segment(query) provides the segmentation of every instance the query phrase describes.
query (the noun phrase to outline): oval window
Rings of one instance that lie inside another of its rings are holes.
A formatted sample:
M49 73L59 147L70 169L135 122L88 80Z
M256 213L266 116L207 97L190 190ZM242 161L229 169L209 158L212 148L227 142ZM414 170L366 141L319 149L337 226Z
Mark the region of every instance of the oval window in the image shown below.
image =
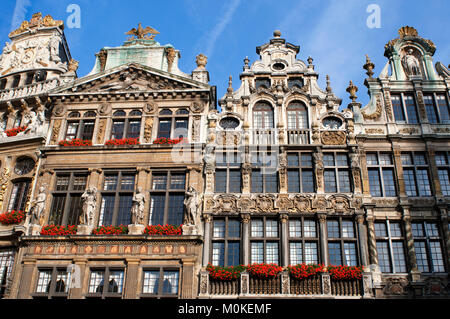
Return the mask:
M279 62L275 63L272 66L273 69L279 71L285 69L285 65L283 63Z
M35 163L33 159L26 157L24 158L22 158L18 159L14 168L14 170L15 174L19 175L23 175L27 174L33 170L35 165Z
M234 129L238 127L240 122L239 121L239 120L233 117L226 117L219 121L221 122L219 123L222 128L226 130L229 129Z
M336 117L328 117L323 120L323 125L325 128L332 129L337 129L341 127L342 125L342 120Z

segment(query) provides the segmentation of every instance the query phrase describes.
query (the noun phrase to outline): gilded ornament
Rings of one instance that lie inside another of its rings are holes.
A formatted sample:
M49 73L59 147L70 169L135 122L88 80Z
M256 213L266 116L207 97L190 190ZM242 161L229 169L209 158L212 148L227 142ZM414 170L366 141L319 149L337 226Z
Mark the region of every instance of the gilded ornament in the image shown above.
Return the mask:
M129 31L124 34L132 36L128 39L130 40L134 39L138 39L153 40L155 36L160 33L158 31L150 27L142 28L142 26L140 22L137 29L133 28ZM151 34L150 36L147 34Z

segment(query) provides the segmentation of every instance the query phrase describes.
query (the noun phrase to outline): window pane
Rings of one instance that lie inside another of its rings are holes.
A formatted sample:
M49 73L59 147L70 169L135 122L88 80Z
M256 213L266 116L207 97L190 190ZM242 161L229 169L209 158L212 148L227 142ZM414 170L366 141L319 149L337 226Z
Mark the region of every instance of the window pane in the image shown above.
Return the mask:
M426 225L426 230L428 238L429 237L438 237L439 235L438 227L436 223L428 223L428 222L424 225Z
M183 194L171 194L169 198L168 217L168 224L179 225L183 224L184 207L184 203L185 195Z
M38 293L49 293L50 291L50 286L52 274L52 271L50 270L40 270L39 273L38 277L38 281L36 289L37 294Z
M344 248L345 264L348 266L356 266L357 264L356 248L356 244L354 243L344 243Z
M405 190L407 195L410 196L417 196L416 183L415 184L414 170L412 169L404 169L403 173L404 173Z
M159 124L158 137L161 137L170 138L171 124L171 120L166 120L160 119Z
M337 192L336 180L335 175L335 171L333 170L325 170L324 173L324 178L325 192L328 193L333 193Z
M54 195L53 196L53 200L50 214L49 219L49 224L61 225L65 206L66 196L67 195L60 195L56 194Z
M66 134L66 140L70 140L75 138L77 137L77 133L79 125L79 122L68 122L68 124Z
M339 230L339 225L338 221L328 220L327 223L327 228L328 238L338 238L340 237Z
M441 245L439 241L430 241L430 253L433 266L433 272L445 272L445 270L442 252Z
M122 271L116 270L110 272L108 284L108 292L117 293L122 293L123 285L124 272Z
M383 172L383 178L384 186L385 196L389 197L390 196L396 196L396 189L395 185L394 174L393 169L385 169L384 167Z
M68 190L69 180L70 180L70 176L64 175L59 175L58 177L57 175L56 186L56 191L63 191Z
M412 157L410 153L402 153L401 156L401 160L403 165L411 165L413 164L412 159Z
M381 153L380 156L380 164L383 165L392 165L392 161L391 154L385 153Z
M375 232L376 237L386 237L388 236L387 232L387 228L385 223L383 222L378 222L374 224Z
M328 254L329 252L330 265L340 265L342 264L341 253L341 248L340 243L330 243L329 241L328 246Z
M334 155L332 154L324 154L323 157L323 162L325 166L334 166Z
M419 270L425 272L430 272L427 256L425 244L425 242L421 241L414 241L414 247L416 256L417 264Z
M389 273L391 272L391 267L390 256L388 247L388 243L383 241L377 241L376 243L378 258L378 263L382 272Z
M79 218L81 214L82 210L82 208L81 195L77 194L79 195L70 195L69 209L67 219L67 224L70 225L77 225L79 222Z
M312 155L310 154L301 154L301 166L306 167L312 167Z
M165 195L161 194L152 194L151 197L151 210L150 208L151 213L150 215L151 225L163 225L164 223L165 198Z
M424 95L423 98L425 106L427 117L430 123L438 123L438 120L436 110L434 105L433 96L431 95Z
M354 238L355 236L353 225L353 222L351 221L342 221L342 237L345 238Z
M84 122L80 138L84 140L92 140L94 130L94 126L95 122L93 121L84 121Z
M396 95L391 95L391 100L394 113L395 120L398 121L405 121L405 119L402 106L401 104L401 100L400 96Z
M287 157L288 166L299 166L299 161L298 154L288 154Z
M414 237L424 237L423 223L411 223L412 229L413 238Z
M264 174L265 184L265 193L274 193L278 192L278 181L277 174L275 173L271 174Z
M228 220L228 237L231 238L239 238L240 236L240 228L241 224L240 221L236 220Z
M188 120L186 119L176 119L175 122L175 129L174 136L177 138L183 137L187 137L188 135Z
M336 157L337 166L348 166L348 159L347 155L343 154L337 154Z
M129 174L123 174L121 180L121 189L124 190L134 190L135 179L135 175Z
M399 242L395 241L392 244L393 253L395 269L396 272L407 272L406 265L405 255L403 242Z
M158 271L144 271L143 294L144 293L156 294L158 293L159 283L159 276L160 272Z
M267 243L266 244L266 263L274 263L278 264L279 262L278 254L279 255L278 243L274 242L269 242Z
M307 237L312 238L317 237L316 228L316 222L313 220L304 220L304 237Z
M419 191L419 195L422 196L431 196L431 189L429 181L428 173L428 169L417 169L417 183Z
M163 278L163 286L162 293L165 294L174 294L174 295L178 294L179 273L178 271L164 271Z
M292 237L298 237L298 238L302 237L301 228L301 220L289 220L289 236Z
M435 159L436 165L447 165L447 157L445 152L436 152L435 155Z
M170 188L173 189L185 189L185 174L183 173L172 173L171 176L171 181Z
M118 181L118 177L115 173L114 175L105 175L104 186L104 190L116 190Z
M300 192L300 184L299 171L297 170L288 170L288 192L292 193L296 193Z
M291 242L289 247L290 251L290 263L291 265L295 265L303 262L302 253L302 243L296 242Z
M405 106L408 118L408 123L412 123L414 124L418 123L417 113L416 111L416 107L414 99L412 95L405 95Z
M128 126L127 134L127 138L139 138L140 134L141 122L140 120L130 120Z
M275 220L266 220L266 237L278 237L278 222Z
M226 266L231 266L238 265L240 262L240 243L238 242L228 242L228 247L227 262Z
M86 187L87 180L87 176L85 175L76 175L73 177L73 181L72 190L79 191L84 191Z
M381 183L378 169L374 168L376 169L368 169L368 173L370 190L371 195L375 197L380 197L382 196L381 187Z
M349 171L347 170L339 170L339 186L340 192L351 192L350 182L350 178Z
M125 121L113 121L111 137L111 139L122 139L123 137Z
M440 115L441 122L448 121L450 120L449 110L447 101L445 95L441 94L438 94L436 97Z
M264 261L264 252L263 243L261 242L252 242L251 245L251 263L263 263Z
M215 175L215 192L218 193L225 193L226 191L227 175L227 171L225 170L216 170Z
M119 204L117 220L115 223L117 225L126 225L131 224L131 217L132 199L133 195L120 195L119 200Z
M114 208L115 199L115 195L103 195L102 198L102 204L100 214L99 222L99 226L103 226L112 225L112 221Z
M400 223L395 222L391 222L390 225L390 233L391 237L400 237L402 236L401 227Z
M251 181L251 192L254 193L262 193L263 191L263 182L262 175L260 171L261 170L252 170Z
M318 244L314 242L309 242L305 243L305 263L308 264L314 263L318 263Z
M302 192L306 193L310 193L314 192L314 178L313 171L311 170L302 170Z
M229 185L229 192L232 193L237 193L241 192L241 174L240 170L229 170L229 178L230 176Z
M251 236L254 237L263 237L263 220L253 219L251 221Z
M159 174L155 173L154 175L153 173L153 189L155 190L162 189L166 189L167 185L167 174Z
M366 155L366 159L367 165L378 165L377 154L371 153L367 153Z
M224 238L225 236L225 221L223 220L214 220L213 225L213 237L216 238Z
M90 281L89 284L89 288L88 292L91 293L99 293L103 292L104 280L104 271L91 271Z
M225 262L224 258L225 252L225 243L221 242L215 242L213 243L212 256L212 264L215 266L224 266L224 262Z

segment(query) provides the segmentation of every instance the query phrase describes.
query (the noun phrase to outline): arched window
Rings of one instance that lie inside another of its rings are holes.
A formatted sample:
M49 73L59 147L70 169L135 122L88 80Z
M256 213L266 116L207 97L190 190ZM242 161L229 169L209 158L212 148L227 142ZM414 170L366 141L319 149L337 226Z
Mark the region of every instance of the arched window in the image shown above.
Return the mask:
M127 117L125 112L121 110L114 112L113 117L114 117L113 122L111 134L111 139L134 138L139 138L140 134L142 112L136 110L132 110Z
M31 180L27 179L26 180L22 180L16 181L13 182L12 192L11 193L8 207L8 211L17 210L15 211L20 211L25 209L25 206L27 201L27 197L30 185L30 181Z
M274 128L274 120L273 109L271 105L269 103L265 102L257 102L254 107L253 110L253 125L255 129L269 129Z
M188 133L189 112L185 109L181 109L175 112L175 116L169 109L163 109L159 114L159 118L158 137L173 138L187 137Z
M287 117L288 129L291 130L307 129L309 127L308 123L308 119L306 107L303 102L297 101L295 101L290 103L287 109Z
M89 111L84 114L82 119L79 112L72 112L68 115L68 119L66 132L65 139L70 140L78 138L85 140L92 140L95 122L96 113L93 111Z

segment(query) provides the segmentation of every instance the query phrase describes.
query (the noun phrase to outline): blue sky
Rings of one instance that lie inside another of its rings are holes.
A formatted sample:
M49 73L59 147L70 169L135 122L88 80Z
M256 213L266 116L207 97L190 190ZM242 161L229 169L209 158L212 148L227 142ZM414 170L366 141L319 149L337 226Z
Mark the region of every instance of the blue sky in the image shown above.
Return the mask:
M450 64L449 18L450 0L411 1L401 0L342 0L338 1L284 0L225 0L221 1L203 0L173 0L169 1L137 0L130 1L114 0L3 0L0 15L0 33L2 45L9 40L7 34L25 19L30 19L33 13L51 14L54 18L66 22L70 14L66 10L70 4L77 4L81 9L81 28L65 28L65 33L73 58L80 62L78 77L84 76L93 69L95 55L103 46L120 46L126 39L125 33L140 22L145 26L151 26L160 32L155 39L163 45L169 43L181 51L180 69L189 74L195 67L195 56L201 52L209 57L207 68L210 72L210 84L218 86L218 98L222 97L226 91L229 75L233 75L233 86L236 90L239 85L239 75L242 70L243 60L247 55L252 63L258 58L254 48L269 41L275 29L280 29L283 37L289 42L300 46L299 58L305 61L310 55L314 60L315 70L320 73L319 84L325 89L325 75L329 73L333 90L337 96L343 99L342 105L346 106L350 101L345 90L351 79L358 88L358 101L365 105L368 101L367 90L363 83L366 76L362 67L367 53L375 65L375 76L379 73L387 61L383 55L385 43L398 36L397 31L403 25L414 26L422 37L433 40L437 48L433 63L439 61L446 65ZM370 4L377 4L380 8L381 28L368 28L366 22L370 14L366 10Z

